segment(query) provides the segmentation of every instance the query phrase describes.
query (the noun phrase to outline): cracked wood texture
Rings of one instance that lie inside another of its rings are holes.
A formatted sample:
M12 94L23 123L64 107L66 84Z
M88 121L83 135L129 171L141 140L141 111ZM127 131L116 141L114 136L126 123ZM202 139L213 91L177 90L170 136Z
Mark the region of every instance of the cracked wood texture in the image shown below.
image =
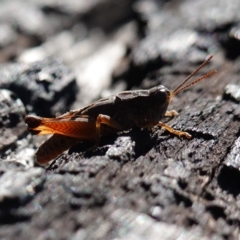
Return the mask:
M240 107L240 65L239 16L240 2L236 0L225 1L213 0L158 1L154 0L126 0L115 3L111 1L67 1L57 1L37 3L32 1L17 1L11 4L7 0L0 3L3 18L0 24L0 61L4 63L0 67L1 125L0 151L1 155L0 168L0 239L7 239L128 239L146 240L162 239L166 240L179 239L240 239ZM127 89L147 89L160 84L172 90L210 54L214 55L212 61L199 72L195 78L215 69L219 72L174 97L168 109L180 112L178 116L161 120L176 129L189 132L193 137L189 140L172 135L160 128L146 129L134 128L118 134L101 138L100 145L94 150L88 142L78 143L45 167L38 166L34 161L34 152L47 138L31 136L23 126L26 112L49 117L62 114L68 110L82 107L97 99ZM19 14L13 14L17 8Z

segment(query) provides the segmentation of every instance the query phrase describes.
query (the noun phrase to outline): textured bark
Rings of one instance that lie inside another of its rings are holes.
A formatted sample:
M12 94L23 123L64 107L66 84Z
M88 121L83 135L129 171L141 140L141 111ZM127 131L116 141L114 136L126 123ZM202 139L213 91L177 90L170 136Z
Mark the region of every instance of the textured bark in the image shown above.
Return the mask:
M209 0L199 1L126 1L113 5L112 1L89 1L89 5L75 6L76 1L65 1L62 5L53 1L51 6L46 3L37 4L30 1L28 11L34 12L33 16L42 16L42 22L36 17L37 29L31 28L31 21L15 19L18 15L13 16L20 31L14 29L9 18L13 5L0 3L0 8L5 14L4 22L11 30L8 34L9 41L1 42L1 61L6 63L0 69L0 86L14 92L17 97L9 93L2 96L0 116L2 122L0 130L3 135L0 139L1 152L0 171L0 239L50 239L178 239L238 239L240 223L240 130L239 90L240 46L238 30L240 2L236 0L226 1ZM178 94L172 101L168 110L177 110L180 114L173 118L166 118L161 121L179 130L187 131L194 137L190 140L176 137L159 128L147 129L133 128L118 134L102 137L99 146L93 150L88 142L82 142L74 146L47 166L41 167L34 163L34 152L46 139L29 135L23 126L24 104L29 114L39 113L48 115L63 114L71 104L81 107L87 102L100 98L99 92L115 94L117 90L132 89L147 89L160 84L172 90L210 54L214 54L213 59L196 77L215 69L219 72L212 77ZM31 61L31 56L46 56L56 55L68 63L68 68L58 61L46 60L31 64L9 63L10 56ZM97 57L109 54L108 49L115 49L106 63L95 68L88 76L94 77L94 84L88 84L87 67L95 66ZM113 80L106 90L106 82L100 82L104 78L110 78L109 71ZM48 37L56 37L60 42L53 44ZM13 46L19 46L23 53L19 53ZM68 70L70 66L76 73L76 77ZM119 49L125 49L126 53L124 57ZM114 69L113 63L118 62L118 68ZM98 26L100 34L95 32ZM84 39L85 49L81 44ZM38 47L30 49L32 45Z

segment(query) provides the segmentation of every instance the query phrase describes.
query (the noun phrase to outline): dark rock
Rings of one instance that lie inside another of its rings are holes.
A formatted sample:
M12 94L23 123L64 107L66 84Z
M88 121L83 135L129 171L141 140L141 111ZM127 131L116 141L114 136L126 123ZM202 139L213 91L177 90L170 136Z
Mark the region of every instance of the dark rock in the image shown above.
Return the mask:
M62 113L69 109L70 104L75 100L75 96L77 92L77 88L74 74L65 66L60 62L62 61L48 59L43 61L28 65L22 64L2 65L0 68L0 74L1 78L0 85L1 88L6 88L14 92L22 101L25 105L28 111L44 116L54 116L57 112Z
M16 34L10 26L6 24L2 24L1 26L0 24L0 48L3 48L10 44L14 41L16 40Z
M102 0L85 2L71 1L67 2L63 1L50 1L32 2L31 0L27 0L23 2L19 1L8 2L10 1L4 1L1 3L0 16L0 23L3 23L2 28L5 29L4 34L6 37L4 43L8 47L4 49L0 49L0 62L4 62L18 57L21 52L32 46L36 46L62 31L77 26L81 21L88 29L101 28L105 31L110 31L115 30L115 25L120 25L129 20L134 14L132 9L130 6L135 0L126 0L122 2L100 1ZM108 12L108 18L106 19L102 12Z
M24 122L24 117L26 113L25 108L22 102L17 96L17 95L10 91L6 89L0 89L0 151L1 151L15 144L18 139L22 137L26 130Z
M224 162L227 166L235 168L239 170L240 170L240 138L237 138L233 145L232 146L231 150L230 151L226 157L224 161Z
M28 220L30 217L30 213L26 214L20 210L21 208L34 198L37 193L43 186L45 178L43 174L44 173L43 169L31 169L27 171L21 170L20 171L16 169L14 170L5 169L4 173L1 166L1 176L0 180L1 184L0 205L0 222L3 224L10 224L8 223L14 224L15 222Z
M36 50L46 56L57 55L57 49L71 61L77 77L85 71L89 71L96 87L88 88L87 78L82 83L78 82L80 89L85 88L84 94L75 99L76 89L75 77L70 70L57 60L45 60L31 64L22 63L6 64L0 68L0 86L8 89L7 96L0 101L4 110L1 116L2 146L0 168L0 239L21 239L115 239L238 239L240 223L239 210L240 187L239 152L240 114L237 90L240 83L239 78L240 68L238 28L239 22L239 1L197 0L176 1L130 0L116 2L108 1L56 1L33 2L3 1L0 5L0 22L5 35L0 40L0 60L5 61L10 57L24 59L23 49ZM172 90L187 76L210 54L214 55L213 60L196 74L196 78L214 69L218 70L217 74L180 93L172 99L168 110L176 109L180 114L173 118L159 119L175 129L189 132L193 136L190 140L179 138L157 127L150 129L140 129L136 127L127 131L101 138L98 146L92 149L94 142L82 142L74 146L45 167L40 167L33 164L33 153L45 138L27 136L23 120L24 110L19 98L29 110L43 116L50 116L70 110L72 101L77 108L91 103L107 85L103 77L109 78L119 56L123 56L125 49L126 53L120 65L121 70L115 72L113 85L104 93L115 94L114 86L125 86L129 89L148 88L161 84ZM124 32L122 26L127 20L138 26L138 32L130 28ZM111 48L117 37L127 39ZM104 68L93 59L106 61ZM84 60L79 64L79 56L83 56ZM114 54L109 54L110 49L114 49ZM55 44L57 48L47 48ZM10 89L17 97L13 98ZM101 74L102 69L107 75ZM61 43L68 40L66 45Z
M43 187L44 176L43 173L44 173L43 169L37 168L39 169L32 169L28 171L7 171L3 174L2 175L0 179L1 183L1 191L0 202L1 208L6 207L12 208L12 207L16 208L25 204L34 196L39 189Z
M228 98L229 98L237 102L238 104L240 101L240 86L235 84L228 84L225 88L225 97Z
M133 64L139 67L156 62L161 62L160 59L164 62L173 62L181 60L187 60L190 62L202 62L207 54L206 50L211 48L214 44L209 41L208 45L204 46L204 48L200 45L202 37L195 31L190 30L182 28L172 33L159 37L155 35L150 36L141 41L138 47L136 47L133 53Z
M132 212L128 210L121 209L114 211L111 217L113 222L116 226L116 230L114 234L117 238L122 239L157 239L160 237L165 240L176 239L181 236L185 239L201 239L205 240L210 239L205 233L201 232L201 230L197 228L193 228L189 231L185 231L179 226L163 223L158 223L154 221L154 220L143 214L140 215L135 212ZM121 232L125 232L124 236L122 236ZM217 236L216 235L216 239L222 239ZM118 220L121 219L121 222Z

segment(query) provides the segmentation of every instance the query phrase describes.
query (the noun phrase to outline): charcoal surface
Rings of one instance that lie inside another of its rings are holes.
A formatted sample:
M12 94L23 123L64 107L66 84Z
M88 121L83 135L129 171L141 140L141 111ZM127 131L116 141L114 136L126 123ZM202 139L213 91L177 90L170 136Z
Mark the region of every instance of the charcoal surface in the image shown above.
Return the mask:
M15 93L25 105L29 113L30 112L47 117L52 116L57 113L66 111L69 106L75 99L78 90L75 77L72 71L64 65L60 61L56 60L46 59L46 60L34 63L30 65L20 64L12 64L0 66L0 74L1 76L0 87L8 89Z
M17 96L17 95L10 91L6 89L0 89L0 126L1 124L0 131L0 151L4 149L8 148L15 144L18 138L22 137L25 133L25 129L24 118L26 111L24 106L21 100Z
M239 16L240 2L236 0L159 1L155 0L91 1L58 0L46 1L6 1L0 2L0 63L0 116L1 120L0 127L0 239L68 239L77 240L122 239L151 240L160 239L169 240L176 239L229 240L240 239L240 110L239 105L240 67ZM34 154L37 148L46 140L48 136L33 136L27 132L23 117L28 113L51 117L86 106L97 99L111 95L123 90L146 89L162 84L172 91L210 55L214 55L212 61L196 74L196 78L216 69L218 73L176 95L172 100L168 109L178 111L179 115L172 118L164 118L160 120L177 130L185 131L193 136L190 140L177 137L158 127L142 129L136 127L122 132L101 138L98 146L83 140L43 167L36 164Z

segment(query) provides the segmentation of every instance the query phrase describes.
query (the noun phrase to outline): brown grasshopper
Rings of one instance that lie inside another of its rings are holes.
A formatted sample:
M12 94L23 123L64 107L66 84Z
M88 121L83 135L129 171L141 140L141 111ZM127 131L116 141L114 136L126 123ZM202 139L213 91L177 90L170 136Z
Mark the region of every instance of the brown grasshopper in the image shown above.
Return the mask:
M93 141L98 144L101 136L111 134L130 129L134 126L142 128L150 128L155 126L159 126L165 129L171 133L180 137L192 138L190 134L182 131L176 130L165 124L160 121L164 116L171 117L178 114L175 110L167 111L169 104L174 96L181 91L191 86L216 73L216 69L192 81L184 86L185 83L196 73L211 60L211 56L204 62L183 81L175 90L171 91L161 85L152 88L148 90L144 90L124 91L110 97L96 101L89 105L81 109L73 110L55 118L43 118L32 115L28 115L25 119L29 132L39 135L46 134L54 134L49 139L40 146L36 153L36 159L39 164L44 164L55 158L64 151L79 142L84 141Z

